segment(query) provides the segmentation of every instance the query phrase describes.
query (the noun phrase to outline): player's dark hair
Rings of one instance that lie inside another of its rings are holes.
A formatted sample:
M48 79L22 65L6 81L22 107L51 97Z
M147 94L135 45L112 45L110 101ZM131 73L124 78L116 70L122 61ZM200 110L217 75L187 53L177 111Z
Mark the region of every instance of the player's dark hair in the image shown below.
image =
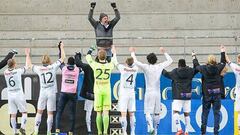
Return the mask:
M186 67L186 63L185 59L179 59L178 63L178 67Z
M155 53L151 53L147 55L147 59L150 64L155 64L157 61L157 57Z
M7 62L8 68L12 69L12 67L13 69L16 64L16 61L13 59L9 59Z
M66 64L70 65L74 65L75 63L75 59L73 57L69 57L68 59L68 63Z
M131 57L130 57L126 59L126 63L128 66L132 66L132 65L134 62L133 58Z

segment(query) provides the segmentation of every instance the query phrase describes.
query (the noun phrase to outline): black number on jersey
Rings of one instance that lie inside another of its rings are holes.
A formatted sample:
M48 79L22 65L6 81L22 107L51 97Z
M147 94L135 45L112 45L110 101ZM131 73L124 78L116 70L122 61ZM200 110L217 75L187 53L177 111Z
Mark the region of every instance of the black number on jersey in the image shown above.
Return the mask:
M9 78L9 82L8 80L10 86L13 87L16 85L15 81L13 80L13 76Z
M131 74L126 80L126 82L130 82L130 85L132 85L133 81L133 74Z
M46 72L48 73L44 73L40 74L44 77L43 78L45 84L48 83L53 83L54 82L53 79L53 74L50 72Z
M110 73L110 69L104 69L104 73L102 69L98 68L98 69L95 70L99 72L97 76L96 75L96 79L105 80L109 79L110 75L109 71ZM102 77L102 75L106 75L106 77Z

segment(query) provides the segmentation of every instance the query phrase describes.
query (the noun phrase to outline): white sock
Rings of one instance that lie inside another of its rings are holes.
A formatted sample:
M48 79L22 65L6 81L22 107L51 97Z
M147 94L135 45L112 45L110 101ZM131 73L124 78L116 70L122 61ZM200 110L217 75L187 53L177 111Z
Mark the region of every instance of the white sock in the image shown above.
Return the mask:
M135 135L135 128L136 122L135 115L131 115L133 116L130 116L130 123L131 131L131 135Z
M16 118L14 117L13 119L11 116L11 123L14 134L17 133L17 127L15 126L17 126L16 122Z
M93 112L89 111L86 111L86 115L85 118L86 116L85 120L86 118L86 123L88 132L91 132L91 113Z
M27 114L25 113L22 114L21 123L21 128L24 129L25 129L27 120Z
M177 129L177 131L178 131L182 129L181 126L179 118L179 114L178 113L174 113L173 115L173 119L176 125Z
M47 122L47 132L51 132L52 127L53 123L53 115L48 115Z
M39 127L41 123L41 120L42 114L37 113L35 119L35 132L38 132L39 131Z
M189 133L187 132L189 132L190 120L190 116L185 116L185 132Z
M120 117L120 121L123 132L123 134L126 134L127 126L127 121L126 117Z
M160 115L158 114L159 115L154 115L154 127L155 135L157 135L157 132L160 121Z
M147 114L145 115L147 123L149 126L149 131L152 131L153 129L153 120L151 115L149 114Z

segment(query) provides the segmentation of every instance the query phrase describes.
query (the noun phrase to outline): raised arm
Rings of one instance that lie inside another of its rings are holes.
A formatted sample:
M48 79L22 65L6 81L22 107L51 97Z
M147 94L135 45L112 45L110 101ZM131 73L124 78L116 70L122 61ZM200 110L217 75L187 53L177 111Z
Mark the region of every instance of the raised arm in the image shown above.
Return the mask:
M112 60L111 60L113 64L117 67L118 67L118 63L119 65L117 58L115 45L112 45L112 50L111 50L113 54Z
M13 50L14 51L9 52L5 57L0 63L0 69L1 69L7 65L7 62L10 58L11 60L16 53L17 55L17 52Z
M26 62L26 68L29 69L29 68L32 69L32 64L30 54L30 48L25 48Z
M160 47L160 52L164 54L167 60L161 63L160 63L162 67L163 65L163 68L165 68L169 66L173 61L172 58L167 54L169 53L166 53L165 49L162 47Z
M221 58L220 63L226 63L226 59L225 54L226 49L225 46L221 45L220 49L221 47Z
M200 65L196 56L196 53L194 51L192 52L193 64L196 71L195 72L195 73L199 71L199 72L203 71L201 69L201 65Z
M129 50L131 53L131 57L133 58L134 62L134 64L137 64L135 65L139 67L143 70L145 70L147 68L147 64L144 64L138 61L135 54L136 49L132 47L130 47Z
M114 10L115 14L115 18L110 21L110 23L112 26L113 28L115 26L120 19L120 13L117 8L116 5L116 3L111 3L111 5Z
M59 59L61 62L62 64L64 62L66 55L65 54L64 45L62 41L59 42L60 50L61 53L60 54L60 59Z
M84 71L86 67L90 65L87 64L82 62L82 54L79 52L75 54L75 62L76 66L82 68Z
M90 10L88 15L88 19L91 24L94 28L97 26L97 21L93 18L93 14L95 6L96 6L96 2L92 2L90 5Z

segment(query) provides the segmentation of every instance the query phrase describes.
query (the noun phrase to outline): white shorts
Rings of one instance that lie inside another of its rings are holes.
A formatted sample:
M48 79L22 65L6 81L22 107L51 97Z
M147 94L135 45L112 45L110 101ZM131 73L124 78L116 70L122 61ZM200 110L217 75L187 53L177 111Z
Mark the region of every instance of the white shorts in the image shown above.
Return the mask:
M240 96L236 96L235 101L235 111L240 111L240 98L237 98Z
M132 93L128 94L130 93L125 94L127 93L119 95L118 106L118 111L123 112L128 112L126 111L131 112L135 112L136 110L136 104L135 97L135 93Z
M183 108L183 112L190 113L191 111L191 100L173 100L172 105L172 110L176 111L181 112Z
M85 111L92 112L94 103L94 101L92 100L85 99L84 108Z
M9 114L17 114L18 109L20 111L18 112L24 113L22 112L27 112L27 105L26 101L25 96L24 94L20 94L12 95L11 93L11 97L9 94L8 97L8 110Z
M38 107L37 105L38 110L45 110L47 105L47 111L56 111L56 93L45 92L41 92L38 100Z
M161 112L161 101L160 92L147 92L145 93L144 102L144 111L145 115L146 113L155 114L160 114Z

